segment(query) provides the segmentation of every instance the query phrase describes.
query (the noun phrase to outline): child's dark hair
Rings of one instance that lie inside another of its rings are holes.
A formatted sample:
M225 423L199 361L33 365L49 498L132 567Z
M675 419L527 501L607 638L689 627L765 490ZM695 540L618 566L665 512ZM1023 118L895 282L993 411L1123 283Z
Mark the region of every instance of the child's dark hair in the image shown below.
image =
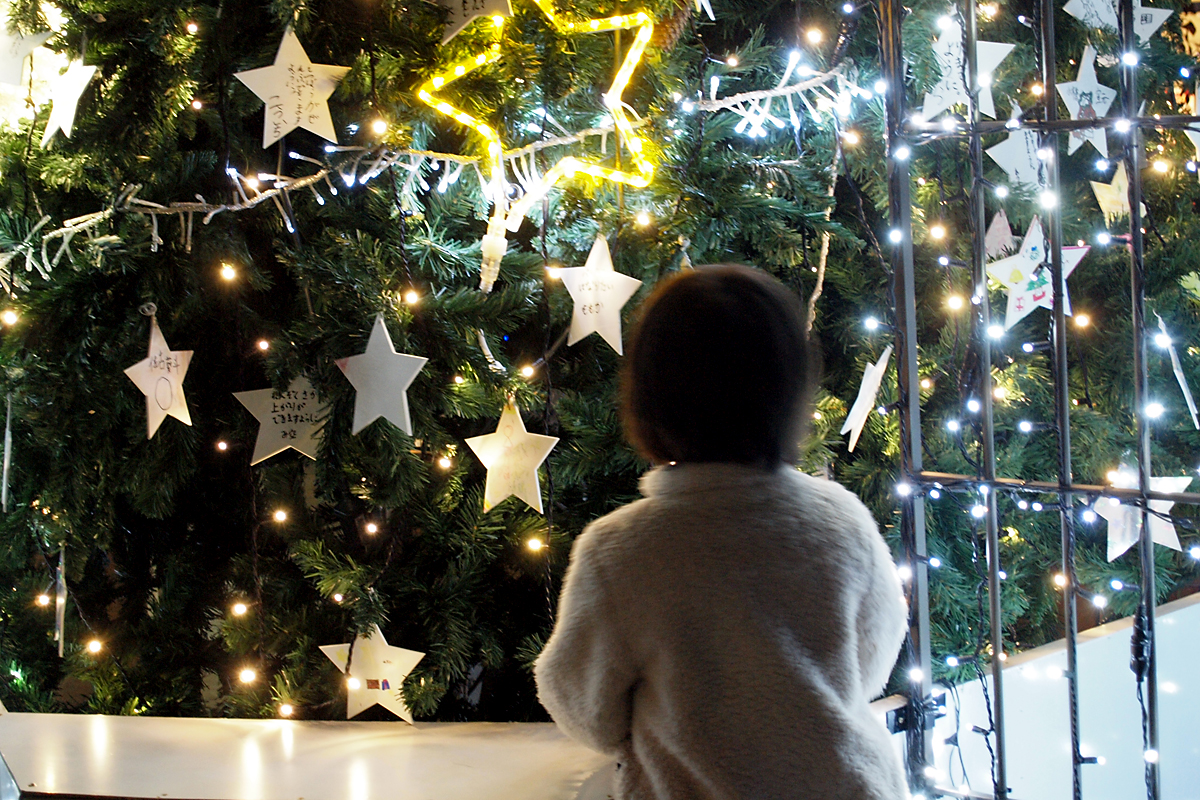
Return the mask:
M622 412L627 437L642 456L656 462L731 462L772 466L796 459L819 369L806 337L804 315L797 297L769 274L751 267L723 264L699 267L662 281L645 302L627 350L622 381Z

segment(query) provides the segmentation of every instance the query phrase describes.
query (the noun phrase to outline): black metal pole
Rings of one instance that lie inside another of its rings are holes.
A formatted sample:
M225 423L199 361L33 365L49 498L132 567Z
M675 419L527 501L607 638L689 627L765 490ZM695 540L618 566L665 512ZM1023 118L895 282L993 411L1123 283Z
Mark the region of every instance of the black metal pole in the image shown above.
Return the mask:
M1148 400L1145 325L1145 273L1141 205L1142 194L1141 151L1142 147L1140 125L1135 121L1130 128L1125 148L1124 159L1129 179L1131 291L1135 420L1138 440L1137 457L1138 487L1143 497L1150 489L1151 463L1151 438L1145 407ZM1154 545L1150 535L1148 505L1143 502L1139 547L1143 617L1146 648L1146 687L1145 774L1147 797L1151 800L1159 798L1160 780L1157 760L1158 746L1158 712L1155 620L1156 600ZM1123 111L1126 119L1133 120L1138 116L1137 66L1139 53L1134 23L1133 0L1119 0L1118 5L1122 59L1120 81Z
M978 104L979 76L977 52L978 32L976 0L965 2L966 29L965 57L967 64L970 103L968 108L969 150L972 181L971 192L972 250L971 267L974 286L972 300L978 310L975 340L979 350L979 386L982 423L982 476L987 486L985 501L987 510L985 517L992 648L991 672L993 680L992 709L995 741L996 769L993 777L996 800L1004 800L1008 797L1003 696L1003 626L1002 622L998 525L996 493L990 489L996 477L990 338L990 314L986 273L985 212L982 136L979 129L980 115Z
M916 300L911 218L910 177L907 154L909 149L902 135L905 115L904 68L901 33L904 11L901 0L883 0L878 8L883 72L886 85L889 205L890 230L901 232L900 242L893 242L892 269L898 296L896 300L896 335L902 435L901 480L909 484L922 472L922 438L917 353ZM906 547L913 555L912 619L911 627L919 679L910 681L907 769L913 788L927 784L924 767L932 763L932 742L925 729L926 710L931 700L931 660L924 494L916 490L902 500L901 534Z
M1072 791L1074 800L1082 799L1082 755L1080 751L1078 674L1077 667L1077 579L1075 561L1075 536L1072 494L1066 489L1072 484L1069 379L1065 306L1066 289L1063 271L1058 132L1043 131L1040 146L1049 150L1051 156L1044 164L1045 187L1055 201L1046 208L1046 227L1048 236L1052 284L1054 288L1052 314L1052 333L1054 368L1055 417L1058 434L1062 571L1067 583L1063 588L1063 615L1066 640L1068 704L1072 765ZM1056 57L1054 14L1056 3L1052 0L1043 0L1041 7L1041 27L1042 65L1046 123L1057 122Z

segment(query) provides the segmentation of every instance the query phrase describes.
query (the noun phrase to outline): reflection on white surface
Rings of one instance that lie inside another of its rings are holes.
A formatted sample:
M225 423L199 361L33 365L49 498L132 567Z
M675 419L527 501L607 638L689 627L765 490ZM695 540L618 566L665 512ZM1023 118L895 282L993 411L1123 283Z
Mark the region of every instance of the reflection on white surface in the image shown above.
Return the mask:
M102 716L96 716L89 719L89 763L94 775L102 784L106 784L109 773L109 732L106 718Z
M360 757L356 757L350 762L348 771L349 783L349 800L368 800L370 796L370 774L369 766L366 760Z
M283 757L285 761L290 762L294 759L294 731L290 724L284 723L280 733Z
M243 741L241 752L241 767L239 795L247 800L259 800L264 796L263 785L263 768L261 751L256 738L248 738Z

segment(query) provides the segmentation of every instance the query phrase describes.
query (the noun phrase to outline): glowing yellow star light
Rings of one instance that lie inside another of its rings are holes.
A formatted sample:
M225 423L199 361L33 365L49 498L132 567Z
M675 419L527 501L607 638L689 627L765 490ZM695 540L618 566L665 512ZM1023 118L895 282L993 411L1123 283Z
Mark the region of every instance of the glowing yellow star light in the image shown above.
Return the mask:
M637 134L625 110L622 95L652 36L654 24L648 12L638 12L610 17L572 21L564 19L555 11L551 0L533 0L557 31L564 34L604 32L637 28L637 33L604 99L619 139L632 155L633 171L615 169L571 156L562 158L518 201L506 210L503 147L496 129L443 100L435 94L450 83L500 58L500 43L493 43L488 50L455 63L432 77L419 88L418 97L435 110L473 129L487 141L491 173L487 191L495 207L483 240L483 258L480 288L489 292L498 274L500 262L507 248L505 229L516 232L527 212L561 180L582 174L639 188L648 186L655 169L644 154L645 142ZM503 16L493 16L489 22L498 32L506 22Z

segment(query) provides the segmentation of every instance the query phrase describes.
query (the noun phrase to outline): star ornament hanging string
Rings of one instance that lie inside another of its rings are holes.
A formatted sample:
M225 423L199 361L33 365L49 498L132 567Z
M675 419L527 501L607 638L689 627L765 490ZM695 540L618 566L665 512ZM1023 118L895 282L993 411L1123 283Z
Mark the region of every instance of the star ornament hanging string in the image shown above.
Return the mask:
M616 169L572 156L564 156L518 201L506 209L503 144L495 128L443 99L436 94L452 82L500 59L503 51L499 42L450 66L429 79L419 88L418 97L435 110L474 130L486 140L491 173L487 191L495 207L483 243L482 290L489 291L498 274L499 263L506 248L505 230L515 232L528 211L560 181L579 174L640 188L648 186L655 170L644 154L645 141L637 135L626 111L622 95L652 36L654 25L652 17L643 11L609 17L571 21L554 11L552 0L532 0L560 34L599 33L637 28L637 32L604 99L619 140L631 154L633 170ZM506 22L503 15L490 17L491 27L500 35Z

